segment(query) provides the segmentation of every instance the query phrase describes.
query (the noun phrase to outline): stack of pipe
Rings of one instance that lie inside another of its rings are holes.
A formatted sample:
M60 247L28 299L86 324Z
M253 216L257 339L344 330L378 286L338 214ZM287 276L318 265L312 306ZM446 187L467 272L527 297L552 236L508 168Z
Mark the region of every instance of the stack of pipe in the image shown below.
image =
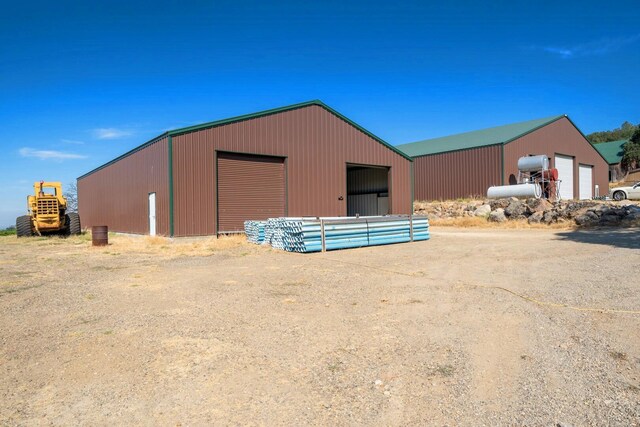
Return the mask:
M322 230L324 225L325 249L329 250L407 242L412 240L412 226L414 241L426 240L430 239L428 218L423 216L377 216L375 217L343 217L321 218L270 218L265 225L265 244L270 244L273 248L294 252L317 252L322 250Z
M271 245L272 236L273 236L274 227L273 218L271 218L266 221L264 230L265 234L264 240L261 244L267 245Z
M249 221L244 222L245 233L249 242L257 244L262 244L265 240L265 229L266 221Z

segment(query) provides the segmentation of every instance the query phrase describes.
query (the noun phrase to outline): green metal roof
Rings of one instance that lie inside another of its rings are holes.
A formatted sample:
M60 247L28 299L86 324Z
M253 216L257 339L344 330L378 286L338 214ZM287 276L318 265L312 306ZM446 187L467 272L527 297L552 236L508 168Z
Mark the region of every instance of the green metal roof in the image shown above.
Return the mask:
M623 155L623 147L629 140L619 140L617 141L598 143L592 144L597 151L604 157L608 164L616 164L621 162Z
M86 173L77 179L80 179L92 174L144 148L168 136L174 136L242 121L248 120L315 105L321 107L367 135L396 153L410 161L413 159L408 155L349 119L336 111L319 100L313 100L305 102L259 112L201 124L167 131L156 137L112 160Z
M511 141L567 116L563 115L560 115L551 117L527 121L458 134L400 145L396 146L410 156L414 157L468 149L507 143Z

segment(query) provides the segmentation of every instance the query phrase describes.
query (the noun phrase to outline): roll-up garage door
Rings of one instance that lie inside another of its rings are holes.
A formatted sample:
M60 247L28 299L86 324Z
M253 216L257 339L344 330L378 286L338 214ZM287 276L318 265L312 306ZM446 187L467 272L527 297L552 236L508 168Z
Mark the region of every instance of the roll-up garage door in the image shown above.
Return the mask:
M560 185L560 195L562 199L573 199L574 196L573 191L573 170L574 160L572 157L556 155L555 158L555 167L558 171L558 177L561 182Z
M592 166L584 165L579 165L579 199L591 199L593 196L592 173Z
M218 153L217 162L217 193L218 233L244 231L244 220L264 220L268 218L285 216L285 176L284 159L279 157L262 156L230 153Z

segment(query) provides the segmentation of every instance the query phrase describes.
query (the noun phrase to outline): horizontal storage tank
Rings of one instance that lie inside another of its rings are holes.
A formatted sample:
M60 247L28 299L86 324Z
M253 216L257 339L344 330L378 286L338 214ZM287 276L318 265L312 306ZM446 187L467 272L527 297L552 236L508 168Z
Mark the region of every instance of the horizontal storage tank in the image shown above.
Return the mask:
M542 194L540 184L526 183L522 184L501 186L493 186L488 189L487 194L487 198L504 198L513 197L540 198Z
M547 170L549 167L549 158L545 155L537 155L533 156L528 156L520 157L517 164L519 170L523 172L531 172L543 170Z

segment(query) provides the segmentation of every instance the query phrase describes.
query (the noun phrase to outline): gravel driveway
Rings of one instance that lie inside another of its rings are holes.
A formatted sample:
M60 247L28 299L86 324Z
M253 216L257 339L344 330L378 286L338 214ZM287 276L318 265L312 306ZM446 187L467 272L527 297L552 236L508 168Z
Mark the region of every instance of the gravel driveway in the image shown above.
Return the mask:
M431 241L315 254L290 254L231 240L169 240L115 236L107 248L92 248L86 238L18 240L14 237L0 237L0 425L468 425L603 425L640 426L640 229L579 231L434 229Z

